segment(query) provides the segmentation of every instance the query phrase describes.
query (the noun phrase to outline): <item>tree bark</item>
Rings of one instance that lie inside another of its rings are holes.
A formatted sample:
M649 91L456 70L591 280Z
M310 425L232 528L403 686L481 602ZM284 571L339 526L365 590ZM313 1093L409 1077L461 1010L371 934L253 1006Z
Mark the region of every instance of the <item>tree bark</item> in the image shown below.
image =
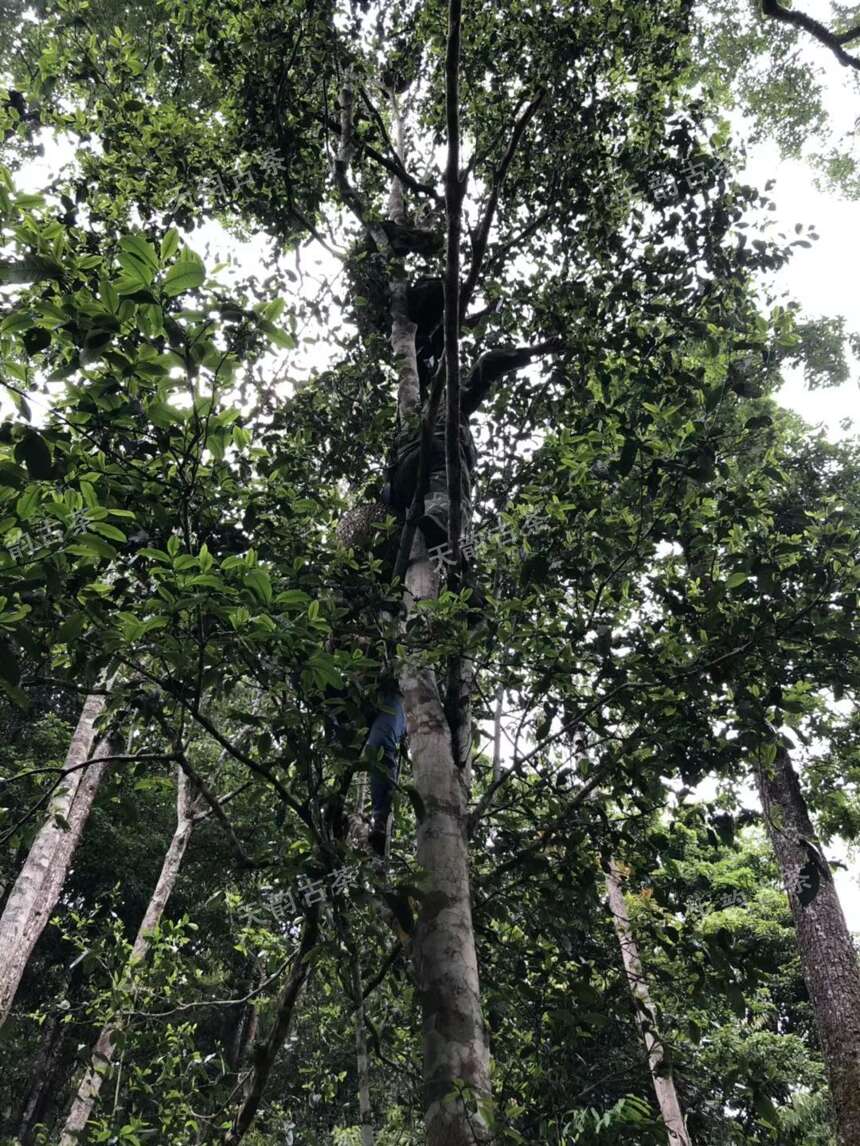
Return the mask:
M129 986L136 966L145 959L151 945L152 934L158 927L175 884L194 825L194 808L190 784L182 769L177 768L177 824L165 855L158 879L138 930L123 977L123 986ZM117 1036L123 1028L122 1016L115 1016L104 1025L95 1045L91 1062L82 1079L67 1118L60 1141L60 1146L75 1146L88 1122L99 1096L100 1090L114 1056Z
M656 1013L651 999L629 917L621 885L621 872L614 860L610 860L606 881L609 904L627 978L633 998L636 1021L646 1048L650 1073L662 1119L666 1128L670 1146L691 1146L691 1140L688 1134L671 1071L665 1059L665 1052L657 1033Z
M757 773L760 797L773 846L788 893L806 985L811 1000L833 1099L839 1146L856 1146L860 1141L860 968L856 951L843 914L829 866L823 855L788 751L780 745L772 766L759 762Z
M244 1058L247 1047L256 1038L258 1019L258 1013L255 1004L249 1000L238 1005L235 1022L232 1028L229 1046L226 1057L231 1070L238 1071ZM254 987L259 987L260 983L249 980L244 981L248 992Z
M71 860L89 815L105 766L99 762L101 757L113 754L106 739L100 744L89 766L81 767L90 757L96 736L94 725L105 705L105 696L92 694L86 699L65 760L64 778L53 798L45 821L36 837L8 898L0 922L0 1026L6 1021L30 956L55 907L67 875Z

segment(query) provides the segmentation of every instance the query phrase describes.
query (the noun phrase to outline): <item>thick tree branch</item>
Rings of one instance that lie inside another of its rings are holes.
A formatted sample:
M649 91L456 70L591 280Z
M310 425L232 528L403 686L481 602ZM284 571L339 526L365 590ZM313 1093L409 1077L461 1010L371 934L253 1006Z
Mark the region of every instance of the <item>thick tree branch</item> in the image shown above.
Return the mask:
M488 264L488 270L491 274L496 272L503 266L509 254L543 227L552 217L555 211L554 207L538 214L527 226L523 228L506 243L496 249Z
M402 578L408 566L414 535L424 510L424 498L429 484L430 468L435 427L445 382L445 358L440 361L433 379L429 396L422 416L421 427L421 438L415 490L412 501L406 515L394 570L394 578Z
M806 14L783 7L779 0L762 0L762 8L763 14L807 32L831 50L838 60L845 66L860 70L860 58L851 55L845 51L842 45L860 36L860 27L841 34L832 33L825 25Z
M538 109L545 96L545 91L541 88L534 98L527 106L516 122L506 151L499 165L494 172L489 196L473 244L470 268L462 291L460 304L461 314L464 314L470 302L483 264L488 240L497 209L502 186L521 139L529 123Z
M402 578L408 565L414 534L424 510L424 500L430 476L430 462L436 422L445 381L445 359L443 358L434 376L429 396L422 415L420 448L415 490L401 534L400 544L393 576ZM534 357L563 348L563 340L551 340L531 347L506 348L490 350L481 356L469 375L461 396L461 410L468 416L477 410L489 391L493 382L504 374L528 364Z
M579 808L594 792L611 772L617 762L612 760L599 765L595 771L571 797L562 813L543 830L535 841L520 850L506 862L493 868L486 878L486 882L496 880L523 862L526 857L546 848L560 832L569 828L571 814Z
M553 339L532 346L496 348L482 354L470 373L462 393L461 406L463 413L469 416L479 408L495 382L505 374L528 365L534 358L562 349L565 343L560 339Z
M313 821L309 812L293 798L278 778L267 766L256 761L229 741L206 716L170 687L169 683L160 680L140 666L126 662L131 669L160 687L165 694L175 701L232 757L247 767L255 774L264 778L275 790L283 801L299 818L313 832Z
M24 771L4 779L0 779L0 792L4 791L8 785L29 777L44 774L51 774L58 775L61 779L73 773L87 768L95 763L135 762L160 760L165 761L172 761L178 758L172 753L142 753L140 754L126 754L103 756L96 758L91 757L81 763L66 768L54 767L35 768Z
M344 202L364 227L368 227L367 216L364 204L361 198L349 182L348 173L353 153L353 91L351 79L347 77L341 90L340 103L340 143L338 152L333 161L332 166L334 180Z
M389 158L364 141L355 142L355 148L400 181L406 188L416 194L429 198L438 205L443 204L443 198L433 185L421 182L409 173L404 166L400 157ZM324 124L338 135L342 134L340 122L327 115L324 119Z

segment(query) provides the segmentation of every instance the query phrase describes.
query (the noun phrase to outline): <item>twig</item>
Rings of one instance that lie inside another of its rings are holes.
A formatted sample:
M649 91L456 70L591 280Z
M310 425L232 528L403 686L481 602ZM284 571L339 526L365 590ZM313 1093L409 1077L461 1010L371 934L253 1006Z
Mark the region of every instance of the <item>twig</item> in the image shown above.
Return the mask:
M541 88L515 124L512 135L504 156L493 174L492 185L485 209L481 219L473 245L470 269L461 294L461 314L465 314L478 279L485 255L489 235L494 219L502 186L520 141L528 125L545 97L545 91Z

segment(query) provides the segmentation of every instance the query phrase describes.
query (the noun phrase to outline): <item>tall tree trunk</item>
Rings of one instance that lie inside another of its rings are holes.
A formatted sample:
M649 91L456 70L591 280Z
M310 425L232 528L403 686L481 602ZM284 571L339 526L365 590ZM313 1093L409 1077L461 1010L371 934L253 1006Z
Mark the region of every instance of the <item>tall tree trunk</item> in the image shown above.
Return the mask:
M92 694L86 699L65 760L64 777L50 804L47 817L35 839L7 900L0 922L0 1026L6 1021L30 956L60 896L72 858L89 815L105 766L100 759L115 753L107 740L103 740L93 756L93 763L86 767L81 767L91 756L96 735L94 725L105 705L105 696Z
M256 1005L250 999L237 1006L235 1021L232 1025L228 1046L226 1052L226 1058L231 1070L237 1071L243 1061L248 1044L255 1039L257 1030L258 1016ZM258 976L256 980L249 978L243 981L246 991L249 993L262 982L262 976Z
M189 781L180 767L177 771L177 824L165 855L159 876L137 933L123 978L123 986L129 985L138 964L145 959L151 945L152 935L157 928L174 887L193 828L195 809ZM60 1141L60 1146L75 1146L91 1115L115 1052L115 1040L122 1028L122 1017L116 1016L105 1024L96 1042L90 1065L83 1076L66 1121Z
M467 770L455 766L450 733L433 671L408 665L401 675L415 783L425 811L417 827L417 863L429 874L413 941L415 969L424 1022L424 1097L427 1146L471 1146L492 1141L483 1116L475 1111L474 1100L484 1103L490 1098L488 1039L481 1012L478 970L471 910L466 825L469 793ZM412 600L435 596L436 582L421 535L417 533L406 585ZM461 1092L461 1101L450 1099Z
M423 1015L424 1113L427 1146L473 1146L493 1142L485 1114L491 1101L488 1034L482 1017L477 959L472 918L466 829L471 776L470 662L455 657L448 698L455 710L447 715L433 670L407 664L400 675L415 784L425 810L417 828L417 862L429 875L413 941L414 966ZM445 294L445 353L448 388L448 427L446 438L449 498L449 537L453 538L453 558L458 556L462 525L459 521L461 489L458 465L452 474L451 461L459 458L459 378L456 364L459 324L459 226L463 190L459 173L459 129L457 119L457 83L459 64L459 0L450 4L447 56L448 160L446 176L446 203L449 228ZM405 306L406 284L392 279L392 345L399 373L398 410L401 425L408 425L421 405L415 346L415 326L409 321ZM406 612L416 601L437 596L439 587L420 530L414 533L406 575ZM424 414L424 451L436 420L431 396ZM399 182L394 179L391 200L393 217L402 198ZM403 156L402 122L397 115L398 153Z
M658 1104L671 1146L691 1146L671 1071L665 1059L665 1052L657 1033L656 1014L650 995L632 929L621 885L621 872L614 860L610 860L606 881L609 904L627 978L633 998L636 1021L646 1048L651 1076Z
M316 945L319 933L319 904L314 904L310 908L305 920L298 951L289 976L278 998L274 1022L265 1041L254 1045L253 1064L245 1082L243 1098L232 1125L223 1138L223 1146L236 1146L241 1142L251 1125L256 1114L267 1082L278 1053L289 1032L297 1003L302 989L308 980L312 970L309 958Z
M425 810L417 829L417 862L429 874L413 941L416 979L423 1011L425 1139L427 1146L471 1146L493 1142L484 1113L491 1099L488 1039L481 1012L477 960L471 911L466 823L469 796L471 728L468 713L472 666L463 659L449 689L448 717L433 670L410 664L408 656L400 674L415 784ZM416 353L416 326L409 317L407 277L403 261L394 258L385 229L375 222L347 178L352 152L352 84L348 77L342 88L340 147L332 172L343 199L369 233L388 265L391 302L391 342L398 378L398 420L400 428L422 432L417 486L401 538L395 571L405 571L407 614L417 601L438 595L438 586L418 524L423 512L423 496L443 384L449 382L446 457L454 467L447 475L455 557L460 539L456 522L461 498L458 449L452 448L459 439L458 373L455 363L460 318L457 286L459 252L457 242L448 242L445 295L445 364L437 368L423 411ZM459 132L456 108L460 21L459 0L450 0L446 75L449 160L446 169L447 226L458 234L463 190L458 169ZM388 207L392 222L404 218L402 185L393 179ZM396 151L403 158L402 116L392 98Z
M813 1008L834 1105L840 1146L856 1146L860 1141L860 967L832 877L811 822L806 803L787 750L780 745L773 765L758 764L757 773L760 797L773 846L789 896L804 977Z
M493 749L492 766L492 783L497 783L501 777L502 745L502 720L504 713L505 690L503 686L499 685L496 693L494 715Z

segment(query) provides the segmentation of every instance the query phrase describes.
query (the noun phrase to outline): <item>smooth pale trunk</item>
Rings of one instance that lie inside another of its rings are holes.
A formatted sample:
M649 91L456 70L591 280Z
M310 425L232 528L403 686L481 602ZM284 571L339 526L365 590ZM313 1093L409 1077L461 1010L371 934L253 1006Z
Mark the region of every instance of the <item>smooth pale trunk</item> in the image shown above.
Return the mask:
M449 731L433 670L406 665L401 675L414 780L424 806L424 815L417 827L417 862L427 872L424 895L413 941L415 972L423 1016L425 1125L427 1146L471 1146L493 1140L481 1115L475 1112L475 1101L488 1102L491 1095L488 1039L481 1012L478 971L471 910L466 824L468 801L468 775L454 765ZM436 578L429 564L422 536L416 533L412 563L407 574L408 600L436 596Z
M772 766L758 768L759 792L773 846L788 893L806 985L811 1000L833 1099L839 1146L860 1145L860 970L854 944L848 930L829 867L824 861L800 785L787 751L781 747ZM814 890L812 867L817 869L818 887ZM810 903L800 901L811 896Z
M134 969L145 957L151 945L152 934L158 927L169 898L172 893L193 828L192 808L187 778L180 772L178 778L177 811L177 825L164 858L159 876L136 936L124 977L126 985L130 980ZM122 1020L117 1016L104 1026L94 1047L91 1063L83 1076L65 1124L59 1146L75 1146L90 1118L115 1053L116 1045L115 1040L122 1028Z
M656 1032L656 1014L651 1000L623 894L619 869L612 860L606 878L610 911L621 950L624 966L633 999L636 1021L646 1048L651 1076L661 1116L667 1131L670 1146L691 1146L671 1071L664 1063L664 1050Z
M359 1105L362 1146L374 1146L373 1118L370 1091L370 1073L362 986L359 960L356 952L354 957L353 982L356 1000L355 1027Z
M35 839L7 900L0 922L0 1026L6 1021L31 954L58 901L74 853L89 815L105 766L98 758L112 754L105 740L95 754L96 761L86 768L79 767L91 756L96 736L94 725L105 706L105 696L93 694L87 697L69 747L64 767L67 774L52 799L46 819ZM64 820L68 827L60 826Z

